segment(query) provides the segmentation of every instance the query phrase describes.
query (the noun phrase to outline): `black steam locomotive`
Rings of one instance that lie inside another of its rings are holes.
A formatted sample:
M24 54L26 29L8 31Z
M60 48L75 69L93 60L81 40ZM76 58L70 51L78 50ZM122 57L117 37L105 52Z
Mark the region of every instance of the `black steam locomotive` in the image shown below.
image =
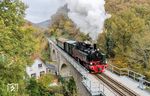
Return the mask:
M93 46L90 44L84 43L86 42L81 42L69 40L63 38L60 38L56 39L57 43L57 47L58 46L66 52L76 60L83 66L87 69L88 69L90 73L100 73L105 72L103 71L107 68L108 64L106 62L106 56L96 48L96 44L93 45Z

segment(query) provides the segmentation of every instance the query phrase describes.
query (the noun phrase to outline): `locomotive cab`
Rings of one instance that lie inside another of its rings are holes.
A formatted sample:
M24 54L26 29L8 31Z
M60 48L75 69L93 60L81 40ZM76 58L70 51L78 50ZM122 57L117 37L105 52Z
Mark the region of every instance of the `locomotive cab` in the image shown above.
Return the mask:
M102 54L102 64L105 64L103 65L107 64L106 55L104 54Z
M98 61L102 63L100 64L106 64L106 55L101 53L97 51L95 52L94 52L90 54L87 56L87 60L90 62L91 61Z

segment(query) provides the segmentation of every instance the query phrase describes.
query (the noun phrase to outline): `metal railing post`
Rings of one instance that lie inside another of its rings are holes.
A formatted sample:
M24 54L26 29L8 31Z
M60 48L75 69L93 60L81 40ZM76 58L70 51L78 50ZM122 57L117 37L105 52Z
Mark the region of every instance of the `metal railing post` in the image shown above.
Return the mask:
M135 73L133 71L134 77L134 81L135 79Z
M99 92L101 92L100 89L100 82L99 85Z
M113 73L113 66L111 66L112 70Z
M129 78L129 69L128 71L128 74L127 74Z
M104 83L103 85L103 94L104 92Z
M91 90L91 80L90 82L90 92Z
M144 90L144 76L143 76L139 78L139 88L143 90Z

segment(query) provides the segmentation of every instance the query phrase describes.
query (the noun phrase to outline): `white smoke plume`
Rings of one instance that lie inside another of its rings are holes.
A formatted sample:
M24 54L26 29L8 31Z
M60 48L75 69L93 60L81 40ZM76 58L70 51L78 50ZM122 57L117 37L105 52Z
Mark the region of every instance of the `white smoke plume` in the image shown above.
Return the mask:
M69 18L77 25L77 28L79 28L81 32L85 32L83 33L88 34L89 32L89 36L95 41L97 40L99 33L101 33L103 31L104 21L108 18L108 14L106 14L104 6L105 2L104 0L65 0L66 4L67 3L69 11L70 10L68 14Z

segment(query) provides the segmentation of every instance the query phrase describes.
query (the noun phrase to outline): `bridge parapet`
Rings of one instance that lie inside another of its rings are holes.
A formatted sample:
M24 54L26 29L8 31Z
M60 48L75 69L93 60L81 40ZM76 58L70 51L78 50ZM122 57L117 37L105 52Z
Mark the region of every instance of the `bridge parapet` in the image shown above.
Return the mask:
M108 70L109 70L114 73L115 73L120 76L127 76L132 79L139 82L139 86L137 87L140 87L142 89L149 88L150 90L150 81L148 81L144 79L145 77L145 76L141 74L131 70L127 68L119 68L113 65L109 64Z

